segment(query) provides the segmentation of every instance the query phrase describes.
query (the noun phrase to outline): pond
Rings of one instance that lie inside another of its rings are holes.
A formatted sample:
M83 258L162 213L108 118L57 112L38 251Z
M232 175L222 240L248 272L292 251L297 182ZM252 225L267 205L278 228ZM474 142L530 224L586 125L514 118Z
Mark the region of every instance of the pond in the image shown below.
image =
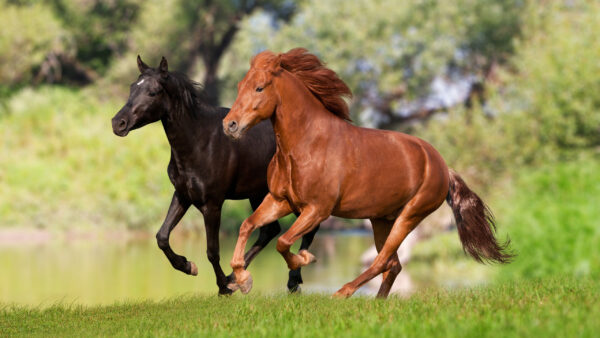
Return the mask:
M176 231L172 234L171 243L174 251L195 262L199 270L198 276L189 276L173 269L151 235L139 236L132 240L123 240L116 236L99 239L53 239L40 241L36 244L31 243L0 245L0 303L8 303L37 306L49 306L56 302L88 305L113 303L117 301L136 300L159 300L184 294L200 294L215 295L217 291L213 270L206 257L206 240L200 236L186 236ZM321 232L316 237L310 250L317 258L317 262L303 269L303 292L324 292L331 293L358 276L361 270L360 256L373 244L372 235L368 232L355 232L333 233ZM253 291L265 294L285 292L288 270L284 261L275 249L275 240L253 261L249 269L254 279ZM227 274L231 271L229 264L236 238L230 236L221 238L221 265ZM298 242L294 247L297 251Z

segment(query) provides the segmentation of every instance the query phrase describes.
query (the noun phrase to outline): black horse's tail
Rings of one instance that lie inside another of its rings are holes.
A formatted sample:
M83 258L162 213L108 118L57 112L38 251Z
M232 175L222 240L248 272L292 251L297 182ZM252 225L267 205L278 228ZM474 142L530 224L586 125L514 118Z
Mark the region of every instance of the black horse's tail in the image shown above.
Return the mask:
M479 196L469 189L461 177L454 170L449 170L449 191L446 199L453 212L461 241L465 252L481 263L488 262L509 263L514 255L507 250L510 243L508 238L505 243L499 243L495 237L496 226L493 214Z

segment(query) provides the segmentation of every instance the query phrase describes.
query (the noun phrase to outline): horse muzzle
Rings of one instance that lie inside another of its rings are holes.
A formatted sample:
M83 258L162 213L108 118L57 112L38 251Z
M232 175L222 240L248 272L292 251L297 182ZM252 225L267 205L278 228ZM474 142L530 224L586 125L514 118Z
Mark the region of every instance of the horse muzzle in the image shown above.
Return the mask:
M129 123L126 119L122 118L116 118L116 117L112 119L112 126L114 134L118 136L122 137L126 136L129 132L130 129L128 128L130 124Z
M248 127L247 125L240 128L240 124L235 120L225 121L224 119L223 124L223 130L225 134L226 135L231 138L236 140L241 138L247 129Z

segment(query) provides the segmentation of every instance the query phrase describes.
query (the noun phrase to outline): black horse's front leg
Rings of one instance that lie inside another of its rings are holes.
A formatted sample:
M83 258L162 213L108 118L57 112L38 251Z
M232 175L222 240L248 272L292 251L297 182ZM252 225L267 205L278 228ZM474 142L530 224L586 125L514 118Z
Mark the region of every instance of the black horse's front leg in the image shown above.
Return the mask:
M199 208L203 214L206 232L207 248L207 256L209 261L212 265L216 276L216 281L219 288L219 294L224 295L233 293L233 291L227 288L228 280L223 271L220 265L219 240L219 235L221 212L221 206L212 206L203 206Z
M175 192L172 199L167 215L160 229L156 235L157 243L159 247L164 253L174 268L190 275L197 275L198 271L194 263L187 261L186 257L176 254L171 248L169 242L170 233L185 214L191 204L188 201L183 199Z

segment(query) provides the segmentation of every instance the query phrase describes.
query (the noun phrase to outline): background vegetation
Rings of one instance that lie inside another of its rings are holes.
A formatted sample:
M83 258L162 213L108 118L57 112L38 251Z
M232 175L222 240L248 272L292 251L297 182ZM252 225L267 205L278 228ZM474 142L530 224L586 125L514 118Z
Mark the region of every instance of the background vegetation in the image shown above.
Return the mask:
M320 56L350 85L356 97L350 102L355 124L399 130L423 137L439 149L449 164L466 177L470 185L484 196L498 216L501 234L509 234L519 255L514 263L493 273L500 280L558 275L598 277L600 272L600 193L600 76L599 3L594 1L490 0L420 1L253 1L119 0L115 1L53 0L0 0L0 21L4 23L0 43L0 227L33 227L53 230L80 229L156 229L164 217L172 190L165 171L170 153L161 125L150 125L121 140L112 134L110 120L127 98L129 84L138 76L134 57L140 53L148 64L156 64L163 54L169 59L171 69L180 69L204 84L210 101L229 107L236 95L235 84L247 70L250 56L266 48L281 52L302 45ZM455 233L441 235L416 248L414 267L465 263ZM250 210L246 202L229 203L224 213L223 229L233 232ZM202 229L199 213L189 212L182 226Z

